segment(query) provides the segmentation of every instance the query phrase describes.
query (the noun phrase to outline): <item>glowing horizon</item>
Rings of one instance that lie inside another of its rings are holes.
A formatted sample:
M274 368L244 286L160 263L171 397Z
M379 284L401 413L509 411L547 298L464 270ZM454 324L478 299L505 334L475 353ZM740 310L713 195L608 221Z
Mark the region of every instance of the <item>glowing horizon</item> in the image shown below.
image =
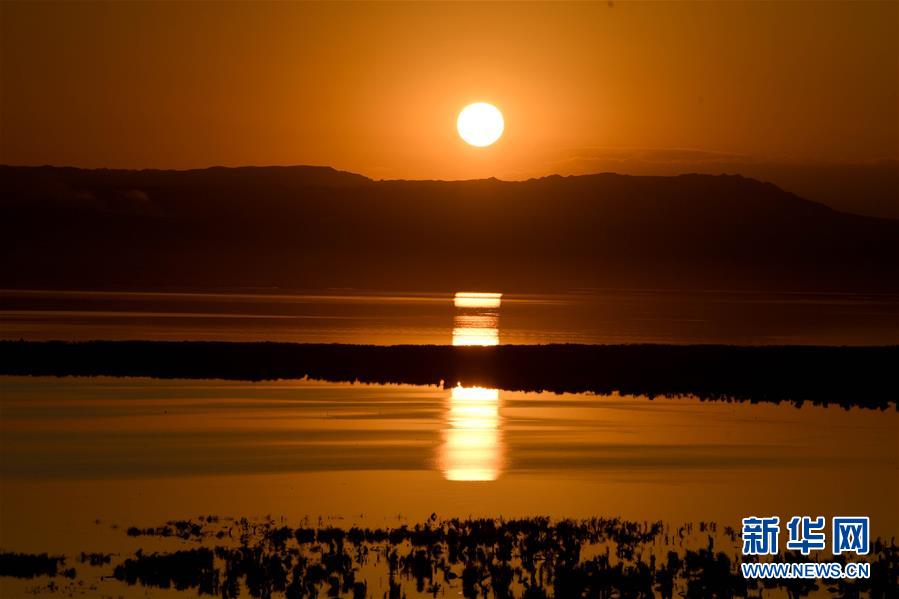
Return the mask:
M4 109L0 113L0 163L110 168L198 168L208 166L319 164L382 179L429 179L518 178L608 170L609 160L596 165L595 149L612 148L627 158L639 147L663 151L647 168L660 169L690 150L751 158L858 162L896 156L896 3L645 3L447 4L231 3L226 8L208 3L5 3L0 28ZM463 107L481 98L497 103L506 124L500 142L484 153L460 142L454 123ZM682 172L696 172L710 156L688 156Z

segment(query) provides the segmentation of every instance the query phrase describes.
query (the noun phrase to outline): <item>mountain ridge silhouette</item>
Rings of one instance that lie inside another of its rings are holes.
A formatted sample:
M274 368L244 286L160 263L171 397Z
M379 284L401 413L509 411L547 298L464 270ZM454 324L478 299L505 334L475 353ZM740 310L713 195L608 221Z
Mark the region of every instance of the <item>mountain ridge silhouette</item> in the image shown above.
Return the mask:
M899 221L840 212L757 180L736 175L635 176L610 173L566 176L554 175L522 181L474 180L378 180L328 167L217 167L179 171L0 166L0 217L4 239L0 286L48 288L122 288L270 286L291 288L356 287L421 290L471 288L523 291L586 287L709 289L814 290L862 292L899 290Z

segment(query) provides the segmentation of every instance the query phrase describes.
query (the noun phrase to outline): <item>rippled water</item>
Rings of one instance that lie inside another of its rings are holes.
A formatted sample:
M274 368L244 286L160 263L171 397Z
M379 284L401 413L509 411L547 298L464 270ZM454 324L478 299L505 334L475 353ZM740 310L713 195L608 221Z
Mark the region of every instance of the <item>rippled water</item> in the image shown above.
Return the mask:
M0 337L8 339L37 339L260 340L380 344L448 344L458 338L475 343L680 343L874 345L899 343L899 298L888 295L720 293L623 291L580 291L532 296L502 294L500 306L456 305L452 294L380 294L344 291L312 294L257 293L124 293L0 291Z
M146 525L204 514L335 517L344 522L391 523L399 519L424 520L432 511L444 516L485 515L622 516L629 519L710 520L736 525L745 513L870 513L879 534L896 531L898 415L895 411L701 402L690 398L650 400L634 397L515 393L480 389L332 384L307 381L244 384L228 382L133 379L2 378L2 546L30 551L91 549L110 533L93 522Z
M292 523L388 526L440 517L619 516L628 520L711 521L738 529L740 518L753 514L870 515L874 537L899 535L899 473L899 411L747 402L702 402L693 397L665 398L510 392L480 387L340 384L307 380L255 383L142 379L0 377L0 550L32 552L126 552L153 547L154 540L126 538L123 529L207 514L255 518L271 515ZM135 294L2 292L2 338L51 339L254 339L327 342L493 345L498 343L607 342L884 344L896 342L894 298L806 295L586 293L535 297L479 293L420 295ZM1 579L0 591L29 589L26 583Z

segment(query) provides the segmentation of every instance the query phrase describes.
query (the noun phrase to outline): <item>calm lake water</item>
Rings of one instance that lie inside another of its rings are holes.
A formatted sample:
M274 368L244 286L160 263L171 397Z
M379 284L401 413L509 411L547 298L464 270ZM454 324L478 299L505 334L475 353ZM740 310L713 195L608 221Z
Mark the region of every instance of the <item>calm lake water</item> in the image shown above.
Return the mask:
M870 515L875 536L899 535L896 507L899 500L898 412L769 404L703 402L689 398L651 400L639 397L514 393L488 389L334 384L306 381L254 383L97 378L83 379L4 377L0 405L0 527L3 549L30 552L127 552L154 547L153 540L127 538L122 530L208 514L258 518L271 514L290 523L385 526L425 521L433 511L443 518L458 516L513 517L540 515L581 518L604 515L639 521L708 522L739 528L740 517L756 514ZM7 589L26 589L26 582L0 579ZM107 580L98 588L119 592L122 583Z
M899 536L899 411L702 401L692 398L535 394L482 388L344 384L305 380L255 383L142 379L0 377L0 550L77 555L84 550L119 554L155 547L153 539L127 537L122 530L207 515L261 518L270 515L291 523L384 526L459 516L584 518L614 515L634 521L713 522L739 529L741 517L760 514L870 515L874 536ZM570 342L782 343L883 344L896 342L896 305L892 298L836 296L665 295L626 293L520 297L483 293L450 295L225 295L2 292L2 337L34 339L257 339L328 342L476 344ZM146 592L97 576L87 594L145 596ZM35 588L35 583L0 577L0 595L13 596Z
M32 292L0 290L0 339L98 339L275 341L380 344L450 344L475 328L479 336L470 342L522 344L553 343L669 343L876 345L899 343L899 297L890 295L721 293L717 292L586 291L533 296L503 294L500 306L457 307L452 294L380 294L344 291L312 294L242 293L215 294L165 293Z

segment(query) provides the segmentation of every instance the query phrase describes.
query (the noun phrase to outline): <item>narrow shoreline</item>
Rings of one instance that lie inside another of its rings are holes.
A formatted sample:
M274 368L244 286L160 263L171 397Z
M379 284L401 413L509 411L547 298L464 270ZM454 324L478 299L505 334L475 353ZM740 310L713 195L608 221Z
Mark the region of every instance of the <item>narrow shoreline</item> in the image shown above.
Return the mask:
M337 382L481 386L513 391L611 394L657 396L692 396L712 400L833 404L848 408L896 409L899 385L894 366L899 362L899 346L838 347L810 346L646 345L505 345L489 347L462 347L427 345L388 346L259 342L228 342L98 341L76 342L0 341L0 375L61 376L101 376L239 380L254 381L309 378Z

